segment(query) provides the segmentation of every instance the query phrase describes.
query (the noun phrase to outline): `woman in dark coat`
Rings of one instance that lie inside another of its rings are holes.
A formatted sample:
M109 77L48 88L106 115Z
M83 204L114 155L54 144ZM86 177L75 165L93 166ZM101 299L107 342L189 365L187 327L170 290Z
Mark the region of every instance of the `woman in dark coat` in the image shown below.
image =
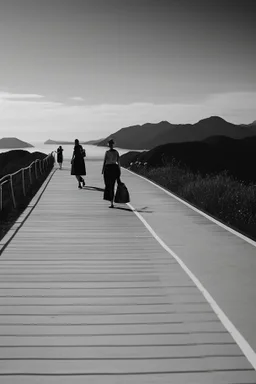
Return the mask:
M85 182L83 177L82 176L82 175L86 175L86 171L84 157L86 156L85 151L81 145L80 146L79 141L80 140L76 139L73 153L71 161L72 166L71 169L71 175L75 175L78 182L78 188L82 189L81 182L85 187Z
M63 157L63 150L62 146L59 146L57 150L57 161L59 165L59 168L62 169Z
M109 200L111 203L110 208L114 208L114 194L115 184L120 178L121 173L120 169L121 169L118 151L113 148L114 146L114 140L110 139L108 143L110 150L106 151L103 164L102 173L104 177L105 187L103 199L105 200Z

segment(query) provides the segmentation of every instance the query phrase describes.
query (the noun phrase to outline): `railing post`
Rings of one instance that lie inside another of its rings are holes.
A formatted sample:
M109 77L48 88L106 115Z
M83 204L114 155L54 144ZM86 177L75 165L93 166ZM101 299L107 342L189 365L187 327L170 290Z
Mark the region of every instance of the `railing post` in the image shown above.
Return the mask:
M34 162L35 166L35 177L37 180L37 161Z
M16 204L14 192L13 185L12 175L10 175L10 182L11 192L13 203L14 208L16 208Z
M0 210L1 212L3 208L3 204L2 197L3 199L2 192L2 184L0 184Z
M42 167L42 162L43 161L39 160L39 165L41 176L43 174Z
M32 168L30 165L29 170L29 174L30 184L32 184Z
M23 167L22 172L22 183L23 191L23 195L26 196L25 183L25 171Z

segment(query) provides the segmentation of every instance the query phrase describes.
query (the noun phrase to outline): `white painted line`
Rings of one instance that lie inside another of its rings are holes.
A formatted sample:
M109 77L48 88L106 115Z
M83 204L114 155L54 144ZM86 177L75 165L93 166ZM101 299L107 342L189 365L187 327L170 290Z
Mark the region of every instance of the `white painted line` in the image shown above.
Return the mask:
M252 245L256 248L256 241L253 240L249 238L237 231L229 227L206 213L202 211L175 195L171 192L157 184L151 180L147 178L129 170L123 167L121 168L125 170L128 172L141 178L157 187L168 195L190 208L201 215L223 228Z
M205 288L200 281L179 257L176 253L171 250L165 243L155 232L152 228L142 216L135 209L130 203L126 203L145 226L162 247L178 262L181 267L187 274L191 279L203 295L214 311L220 320L223 325L227 330L233 338L243 352L246 357L256 371L256 353L230 320L222 310L210 294Z

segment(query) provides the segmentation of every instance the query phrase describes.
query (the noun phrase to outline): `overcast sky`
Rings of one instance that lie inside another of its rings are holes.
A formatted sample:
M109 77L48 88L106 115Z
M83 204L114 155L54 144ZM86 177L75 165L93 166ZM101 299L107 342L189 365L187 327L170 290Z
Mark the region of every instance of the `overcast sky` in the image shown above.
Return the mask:
M116 0L0 0L0 137L15 136L25 140L68 139L78 138L82 140L102 138L125 126L167 120L172 123L194 123L202 118L218 115L233 123L249 123L256 119L256 45L255 0Z

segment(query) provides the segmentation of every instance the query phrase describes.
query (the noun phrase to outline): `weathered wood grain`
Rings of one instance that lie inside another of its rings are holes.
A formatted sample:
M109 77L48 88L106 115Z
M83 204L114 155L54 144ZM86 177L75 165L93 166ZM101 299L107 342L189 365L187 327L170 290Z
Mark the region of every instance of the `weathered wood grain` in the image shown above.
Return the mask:
M100 173L101 163L93 161L87 163L87 187L78 191L75 178L71 177L66 163L64 170L56 172L37 205L27 220L4 251L0 260L0 384L69 383L142 383L217 384L256 383L256 375L254 370L194 284L176 262L156 241L128 207L121 205L115 209L109 209L102 192L103 182Z

